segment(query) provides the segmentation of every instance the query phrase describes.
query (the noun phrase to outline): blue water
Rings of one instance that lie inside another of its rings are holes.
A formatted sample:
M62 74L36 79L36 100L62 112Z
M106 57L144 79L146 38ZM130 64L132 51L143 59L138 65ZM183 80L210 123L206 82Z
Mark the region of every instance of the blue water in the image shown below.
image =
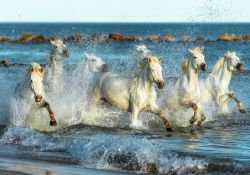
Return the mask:
M110 116L112 120L104 119L105 123L96 123L91 126L87 123L72 126L50 133L42 133L28 128L18 128L9 124L12 115L10 106L16 84L24 76L28 63L35 62L45 64L51 46L47 44L15 43L0 43L0 59L6 58L12 63L18 63L23 65L17 65L6 68L0 67L0 77L1 81L0 94L0 121L4 126L9 125L2 133L1 142L2 148L0 155L5 156L30 159L40 159L46 161L58 161L65 160L69 164L73 163L81 167L87 167L97 169L104 169L129 172L146 172L146 168L151 162L156 168L158 173L173 173L182 174L189 173L218 174L250 174L250 144L249 129L250 95L249 91L250 83L249 79L250 65L250 42L224 42L184 43L177 42L169 43L160 42L156 43L147 42L95 43L84 42L78 45L67 43L71 56L64 61L66 72L71 65L77 65L85 52L92 52L99 56L110 66L110 70L126 75L131 62L134 46L138 44L144 44L154 53L162 57L162 63L164 77L175 77L179 76L180 65L189 48L195 46L205 46L205 58L210 71L217 60L227 51L235 51L242 60L245 70L244 74L234 74L229 88L234 91L244 104L248 113L244 115L238 114L232 102L230 104L234 112L226 118L221 118L212 122L208 122L201 128L195 130L188 128L167 135L163 128L157 129L161 124L155 116L143 114L139 116L152 123L152 127L145 131L134 131L128 128L129 123L126 116L120 119ZM83 35L98 34L103 34L107 35L111 32L119 32L125 35L135 35L144 36L155 34L162 36L166 34L172 34L178 39L185 35L189 35L195 38L201 36L215 40L223 33L232 33L242 35L250 34L250 24L245 23L239 24L180 24L176 23L166 24L78 24L72 23L64 24L40 23L28 24L17 24L8 23L0 25L0 31L2 36L17 38L24 33L41 34L47 37L52 36L66 37L78 32ZM119 163L115 162L117 155L124 158ZM133 170L130 165L137 165L142 168ZM11 152L6 152L13 147L18 150ZM201 78L206 77L207 73L199 74ZM119 121L126 123L120 127ZM59 109L63 111L68 109ZM70 118L75 116L66 116Z

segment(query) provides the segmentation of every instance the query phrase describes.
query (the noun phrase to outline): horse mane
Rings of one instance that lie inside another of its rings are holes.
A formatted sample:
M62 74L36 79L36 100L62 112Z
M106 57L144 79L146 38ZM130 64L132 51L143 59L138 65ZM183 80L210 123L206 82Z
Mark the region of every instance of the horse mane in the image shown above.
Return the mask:
M156 62L160 64L161 64L161 60L160 58L153 55L151 55L145 58L140 62L142 64L138 64L138 66L140 71L139 75L138 73L135 77L134 76L131 82L129 90L131 95L132 94L135 97L138 92L140 88L140 86L138 86L140 79L142 74L140 74L144 72L146 68L150 68L149 67L148 65L152 62ZM131 93L132 92L134 93Z
M143 58L145 59L139 60L141 61L137 63L138 68L141 70L143 70L146 66L148 63L148 58Z
M181 70L184 74L186 72L188 68L189 60L187 57L182 63L181 66Z
M160 63L161 62L159 57L157 57L153 55L149 55L143 59L139 62L137 63L139 70L144 70L144 69L149 63L149 59L151 59L151 61L155 62L159 62Z
M226 59L227 58L223 57L219 59L215 65L213 69L211 74L214 74L219 71L221 67L222 67L226 60Z

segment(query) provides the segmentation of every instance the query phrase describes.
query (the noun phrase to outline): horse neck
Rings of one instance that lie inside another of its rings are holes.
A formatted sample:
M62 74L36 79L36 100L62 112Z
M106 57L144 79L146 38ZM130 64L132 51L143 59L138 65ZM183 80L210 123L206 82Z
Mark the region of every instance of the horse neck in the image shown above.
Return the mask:
M232 72L228 70L227 66L227 62L225 60L225 62L219 71L215 73L214 77L217 77L218 81L219 79L220 88L227 88L229 85L231 80L232 74Z
M61 64L62 57L58 52L53 49L50 53L49 58L50 56L49 61L50 59L50 64L57 64L57 65Z
M145 88L148 89L152 90L154 86L153 87L153 83L150 79L149 81L149 77L148 73L149 73L148 71L149 67L148 65L142 70L141 71L138 75L137 77L138 79L138 87L140 84L140 86Z
M183 72L183 77L187 78L188 82L189 83L193 85L198 85L198 72L194 69L190 63L189 61L188 65L188 69L184 74Z
M93 76L93 72L91 72L89 64L89 61L88 60L84 60L79 66L77 70L76 74L82 77L83 74L84 78L84 82L89 82L89 81L92 77Z

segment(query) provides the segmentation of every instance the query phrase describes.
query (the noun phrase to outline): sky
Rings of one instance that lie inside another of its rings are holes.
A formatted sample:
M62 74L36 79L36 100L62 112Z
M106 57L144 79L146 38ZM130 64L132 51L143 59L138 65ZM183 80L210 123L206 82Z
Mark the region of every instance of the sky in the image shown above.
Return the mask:
M3 0L1 3L0 18L0 22L250 22L250 0Z

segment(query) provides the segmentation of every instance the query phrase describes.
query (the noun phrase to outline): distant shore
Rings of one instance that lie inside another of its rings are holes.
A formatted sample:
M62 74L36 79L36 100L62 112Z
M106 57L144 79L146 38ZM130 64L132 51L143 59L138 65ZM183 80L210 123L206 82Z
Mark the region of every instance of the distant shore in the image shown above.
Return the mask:
M108 42L145 42L145 41L158 43L156 42L224 42L231 42L242 41L250 42L250 34L246 35L247 36L231 34L226 33L222 35L218 36L219 37L215 40L214 40L200 36L196 38L192 38L191 36L187 35L182 36L178 41L173 35L169 34L161 35L157 35L155 34L146 36L130 35L127 36L120 33L110 33L107 35L96 35L98 34L86 35L86 36L79 33L76 33L71 36L59 37L62 38L64 42L68 42L76 44L80 44L84 42L95 42L99 43ZM12 38L4 36L0 36L0 43L38 43L43 44L47 43L52 39L59 36L51 36L47 38L43 35L24 34L17 38Z

